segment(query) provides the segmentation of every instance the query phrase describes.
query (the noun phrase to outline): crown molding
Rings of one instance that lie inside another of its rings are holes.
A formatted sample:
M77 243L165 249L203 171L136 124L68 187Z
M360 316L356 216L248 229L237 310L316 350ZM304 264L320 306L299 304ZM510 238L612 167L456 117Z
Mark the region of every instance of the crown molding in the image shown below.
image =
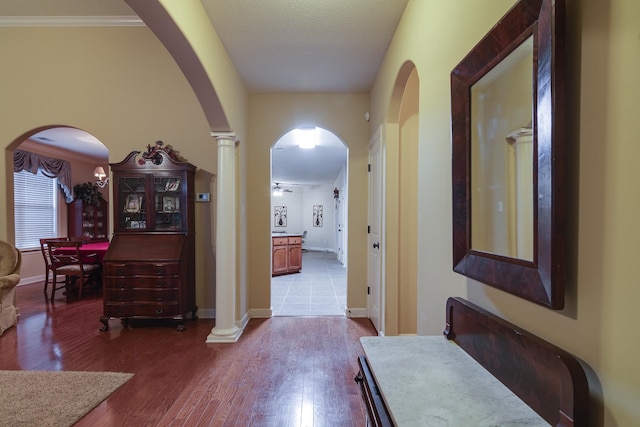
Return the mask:
M0 16L0 27L118 27L145 26L145 23L137 16Z

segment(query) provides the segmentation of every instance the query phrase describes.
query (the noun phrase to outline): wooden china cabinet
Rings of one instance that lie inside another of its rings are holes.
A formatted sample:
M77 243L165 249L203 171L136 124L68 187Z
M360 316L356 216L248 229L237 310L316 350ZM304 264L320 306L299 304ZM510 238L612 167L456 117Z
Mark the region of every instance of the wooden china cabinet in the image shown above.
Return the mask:
M76 199L67 205L67 223L68 237L73 238L79 238L87 242L103 242L108 240L108 202L100 197L100 202L96 205L85 202L80 199Z
M133 151L122 162L111 164L113 192L112 204L113 208L114 235L104 259L104 313L100 320L103 324L102 331L109 330L109 318L118 317L126 326L130 318L172 318L178 321L178 330L182 331L189 313L192 320L196 320L195 287L195 249L194 182L195 166L185 162L177 162L163 151L158 151L150 158Z

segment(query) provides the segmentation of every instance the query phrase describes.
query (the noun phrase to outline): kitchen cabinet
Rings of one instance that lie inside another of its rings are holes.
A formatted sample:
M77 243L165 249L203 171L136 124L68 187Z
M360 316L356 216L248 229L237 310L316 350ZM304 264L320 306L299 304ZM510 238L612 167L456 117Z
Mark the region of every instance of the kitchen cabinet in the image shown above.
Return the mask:
M288 234L286 235L272 236L272 276L295 273L300 272L302 268L302 240L301 235L295 234Z

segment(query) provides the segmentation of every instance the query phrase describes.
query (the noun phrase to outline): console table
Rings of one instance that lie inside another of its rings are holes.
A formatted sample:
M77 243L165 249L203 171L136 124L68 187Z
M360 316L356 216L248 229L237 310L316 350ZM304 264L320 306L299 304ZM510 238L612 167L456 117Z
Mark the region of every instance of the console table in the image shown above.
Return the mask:
M448 425L453 426L500 426L509 425L570 427L588 425L590 398L587 376L583 364L567 352L460 298L450 298L447 303L445 336L389 337L364 337L360 339L365 355L358 358L360 369L356 377L367 411L370 425L383 426Z

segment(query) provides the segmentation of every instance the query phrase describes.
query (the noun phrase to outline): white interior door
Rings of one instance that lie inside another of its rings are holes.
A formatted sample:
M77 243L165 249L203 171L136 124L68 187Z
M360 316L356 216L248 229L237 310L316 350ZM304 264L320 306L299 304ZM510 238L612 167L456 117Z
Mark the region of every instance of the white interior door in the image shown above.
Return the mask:
M339 189L340 193L339 198L335 199L336 211L336 234L335 238L336 244L336 252L338 261L345 266L345 247L346 243L344 238L345 232L344 234L345 222L346 222L344 210L344 193L343 189Z
M382 271L381 243L382 207L382 164L380 131L377 131L370 142L369 155L369 216L368 263L369 267L368 276L369 287L368 304L368 315L379 334L383 331L383 324Z

